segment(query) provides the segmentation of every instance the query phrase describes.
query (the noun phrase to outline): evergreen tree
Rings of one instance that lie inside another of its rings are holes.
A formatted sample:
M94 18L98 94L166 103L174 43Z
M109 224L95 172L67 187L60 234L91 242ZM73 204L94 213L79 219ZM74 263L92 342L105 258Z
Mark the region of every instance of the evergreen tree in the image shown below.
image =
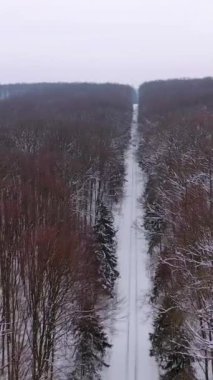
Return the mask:
M107 348L110 348L111 346L108 342L107 337L104 331L104 328L95 310L94 310L82 313L82 315L78 320L76 328L76 345L75 368L72 374L70 379L75 380L101 380L100 373L103 366L108 366L104 361L104 356Z
M101 201L98 206L97 211L96 223L94 227L96 238L96 252L97 258L99 262L99 276L103 289L113 298L113 291L115 282L119 275L119 273L117 270L116 244L116 232L113 225L113 217L111 212Z
M159 313L154 321L154 333L150 334L151 341L152 345L151 356L155 356L162 371L161 380L194 380L196 379L192 364L193 360L189 354L189 350L187 336L182 326L184 317L180 310L174 309L168 297L164 297L164 307L171 310L166 313Z

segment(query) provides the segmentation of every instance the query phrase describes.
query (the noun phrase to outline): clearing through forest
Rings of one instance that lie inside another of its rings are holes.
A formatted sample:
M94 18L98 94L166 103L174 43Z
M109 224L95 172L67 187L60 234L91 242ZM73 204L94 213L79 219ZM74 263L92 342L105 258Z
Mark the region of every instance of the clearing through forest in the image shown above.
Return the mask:
M148 258L147 251L147 245L144 233L141 227L143 215L143 209L139 203L139 199L143 192L144 188L144 181L143 174L136 160L136 153L138 146L137 130L138 106L134 104L134 109L131 130L131 138L126 157L126 175L124 191L124 195L119 213L116 217L118 225L118 245L117 249L120 278L118 281L118 298L123 300L121 305L120 310L115 322L115 334L110 338L113 346L109 362L110 368L105 370L104 377L105 380L113 380L117 379L128 380L158 380L158 372L155 360L149 356L150 346L149 335L151 328L150 308L145 298L150 286L149 274L147 267Z

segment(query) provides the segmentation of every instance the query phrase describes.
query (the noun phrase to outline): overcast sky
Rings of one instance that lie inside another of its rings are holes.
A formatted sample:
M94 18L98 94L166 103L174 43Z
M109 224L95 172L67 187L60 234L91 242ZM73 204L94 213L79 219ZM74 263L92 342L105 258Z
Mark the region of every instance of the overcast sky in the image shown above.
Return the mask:
M60 81L90 81L103 82L108 81L126 83L137 85L143 81L162 78L181 77L192 77L213 76L213 0L39 0L0 0L0 83L19 82Z

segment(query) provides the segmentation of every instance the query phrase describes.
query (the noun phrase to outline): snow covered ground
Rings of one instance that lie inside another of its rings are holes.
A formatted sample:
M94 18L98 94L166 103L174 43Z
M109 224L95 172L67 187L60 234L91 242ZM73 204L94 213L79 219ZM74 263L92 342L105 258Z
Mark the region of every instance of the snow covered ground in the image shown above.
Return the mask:
M118 285L118 296L122 301L115 322L115 332L111 338L113 346L109 360L110 368L104 370L103 380L155 380L159 379L157 366L154 359L149 356L150 345L149 338L149 334L151 331L150 309L145 299L146 294L149 290L150 284L147 266L148 261L147 246L144 234L141 228L143 212L137 200L143 192L144 184L143 176L136 160L135 155L137 148L137 124L138 108L135 104L131 132L131 140L126 159L126 165L127 169L124 196L118 218L118 254L120 277Z

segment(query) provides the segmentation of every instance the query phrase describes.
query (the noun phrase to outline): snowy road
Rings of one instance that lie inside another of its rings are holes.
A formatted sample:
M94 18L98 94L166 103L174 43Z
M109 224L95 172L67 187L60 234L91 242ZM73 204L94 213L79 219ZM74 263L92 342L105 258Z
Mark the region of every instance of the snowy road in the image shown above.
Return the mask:
M144 299L146 294L149 289L149 281L147 269L147 262L148 258L145 238L141 228L142 213L143 211L138 203L138 199L142 194L144 184L141 171L136 161L135 156L137 148L137 123L138 109L135 104L131 132L131 140L126 159L126 165L127 169L124 196L118 218L118 254L120 277L118 285L118 297L122 300L121 308L115 322L115 333L111 338L113 346L109 362L110 368L106 370L103 376L103 380L158 380L158 374L157 367L153 358L150 358L149 353L150 348L149 333L151 330L151 323L148 317L150 313L149 307Z

